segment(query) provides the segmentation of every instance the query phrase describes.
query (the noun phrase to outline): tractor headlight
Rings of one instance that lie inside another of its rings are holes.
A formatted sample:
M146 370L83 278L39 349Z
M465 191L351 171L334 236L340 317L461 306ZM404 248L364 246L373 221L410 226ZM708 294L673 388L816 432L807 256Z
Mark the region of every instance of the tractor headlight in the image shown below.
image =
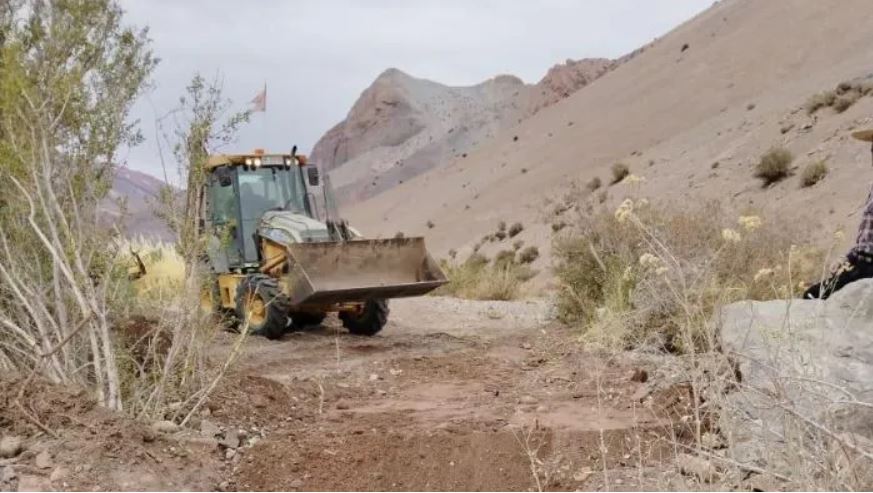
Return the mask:
M245 161L245 165L248 166L252 166L253 162L251 158L246 158Z
M261 159L259 158L254 158L253 161L253 165L256 167L260 167L262 163Z

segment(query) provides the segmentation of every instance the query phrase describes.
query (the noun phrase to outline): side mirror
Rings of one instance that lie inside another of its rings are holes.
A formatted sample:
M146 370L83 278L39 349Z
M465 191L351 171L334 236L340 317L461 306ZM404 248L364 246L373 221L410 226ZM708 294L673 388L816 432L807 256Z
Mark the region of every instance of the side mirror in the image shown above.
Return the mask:
M226 167L221 167L216 170L215 174L217 179L220 186L223 187L231 186L233 182L232 178L233 174L230 168Z
M308 181L310 186L319 186L320 182L319 169L314 165L310 165L307 169Z

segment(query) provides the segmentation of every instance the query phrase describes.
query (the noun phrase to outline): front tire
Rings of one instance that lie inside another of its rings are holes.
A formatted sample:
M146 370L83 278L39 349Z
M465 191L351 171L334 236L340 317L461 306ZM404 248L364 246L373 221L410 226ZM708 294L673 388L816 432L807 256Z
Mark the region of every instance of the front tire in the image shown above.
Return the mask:
M273 340L281 337L285 332L288 322L289 304L287 299L281 292L275 279L261 274L255 274L247 277L240 283L237 290L236 305L236 313L242 328L248 322L250 333L261 335Z
M348 329L350 333L357 335L372 336L380 332L386 323L388 318L389 310L387 300L368 300L364 305L363 310L359 312L340 312L339 316L344 327Z

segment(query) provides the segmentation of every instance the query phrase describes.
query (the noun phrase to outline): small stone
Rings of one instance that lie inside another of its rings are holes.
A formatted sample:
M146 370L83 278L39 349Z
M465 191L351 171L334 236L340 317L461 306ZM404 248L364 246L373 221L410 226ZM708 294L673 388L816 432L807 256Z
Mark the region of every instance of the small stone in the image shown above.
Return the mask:
M155 421L151 426L151 429L157 433L174 433L179 430L179 426L175 423L171 421L167 420Z
M350 407L348 402L343 400L339 400L335 405L336 409L341 410L346 410Z
M228 432L226 437L219 441L219 445L228 449L231 450L237 449L239 447L240 443L239 437L231 432Z
M244 441L248 436L248 431L244 429L239 429L237 432L237 437L240 442Z
M403 373L403 370L401 369L393 369L393 368L389 370L389 373L393 376L398 376Z
M226 480L219 483L218 487L218 491L226 491L229 489L230 485L229 481Z
M203 419L200 424L200 432L203 437L213 438L220 435L221 431L219 426L209 420Z
M536 412L540 413L544 413L548 411L548 407L544 405L541 405L536 408Z
M35 456L35 464L37 468L42 469L48 469L53 467L53 461L51 455L47 450L44 450Z
M529 343L524 343L521 345L522 349L529 350L533 349L532 348L532 345Z
M380 378L378 374L377 374L374 373L369 375L369 381L376 381Z
M4 436L0 442L0 458L11 458L17 456L23 449L23 443L20 437L8 435L10 436Z
M687 454L679 454L676 459L676 463L679 467L681 473L687 476L695 477L700 481L709 483L718 479L719 474L715 466L709 461L700 457Z
M300 489L303 485L303 481L299 479L294 479L289 485L290 488L295 489Z
M532 405L537 403L538 401L533 396L527 395L523 395L518 401L522 404L527 404Z
M63 466L59 466L54 469L50 475L49 478L51 482L58 482L64 479L69 476L69 470Z
M51 485L46 477L31 475L23 475L19 478L17 491L22 492L28 492L47 491L51 490Z
M589 478L594 472L589 468L584 468L573 475L573 479L578 482L583 482Z
M0 472L0 483L9 483L17 479L17 475L14 468L10 465L5 465Z
M232 448L228 448L225 452L225 460L229 460L233 459L236 455L236 450Z

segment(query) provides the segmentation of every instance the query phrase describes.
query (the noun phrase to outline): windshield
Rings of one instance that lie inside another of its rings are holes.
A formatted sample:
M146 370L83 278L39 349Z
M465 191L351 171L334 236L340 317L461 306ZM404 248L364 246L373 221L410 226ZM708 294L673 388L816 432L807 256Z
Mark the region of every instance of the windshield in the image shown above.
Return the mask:
M265 211L273 209L284 209L299 213L304 214L305 189L299 172L297 168L287 169L279 167L266 167L257 169L247 170L240 167L239 178L239 188L242 217L243 221L258 219Z

